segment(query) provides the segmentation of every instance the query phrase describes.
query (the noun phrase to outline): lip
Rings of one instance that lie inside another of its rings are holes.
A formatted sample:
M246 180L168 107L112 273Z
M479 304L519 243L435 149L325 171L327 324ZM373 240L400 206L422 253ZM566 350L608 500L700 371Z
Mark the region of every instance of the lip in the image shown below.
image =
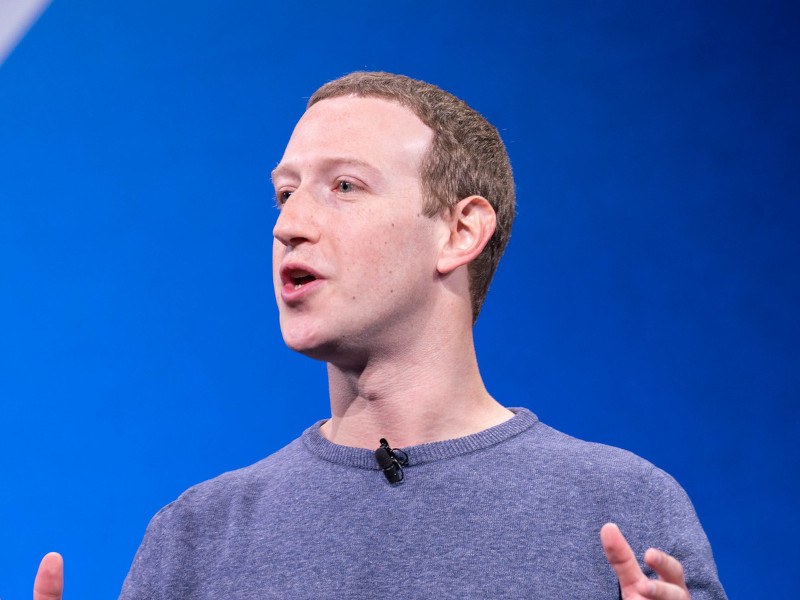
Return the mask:
M282 285L281 290L281 298L286 305L296 304L304 299L323 284L325 280L321 275L312 268L302 263L294 262L283 265L280 269L280 277ZM313 281L303 284L297 289L292 281L290 273L298 270L303 271L314 277Z

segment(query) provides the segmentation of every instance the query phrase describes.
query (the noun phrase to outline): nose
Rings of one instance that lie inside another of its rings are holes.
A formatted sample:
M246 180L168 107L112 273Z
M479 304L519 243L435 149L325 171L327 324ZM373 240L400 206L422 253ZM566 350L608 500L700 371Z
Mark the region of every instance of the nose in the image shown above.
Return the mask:
M317 211L312 197L299 189L294 191L282 207L273 229L273 237L286 247L295 247L305 242L315 243L319 238L319 229L317 219Z

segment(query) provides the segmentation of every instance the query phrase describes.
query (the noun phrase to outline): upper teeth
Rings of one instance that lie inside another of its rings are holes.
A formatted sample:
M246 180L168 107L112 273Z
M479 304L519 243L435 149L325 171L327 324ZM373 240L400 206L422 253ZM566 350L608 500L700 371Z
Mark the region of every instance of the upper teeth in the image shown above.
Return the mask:
M290 278L292 283L294 284L294 288L297 289L309 281L314 279L314 276L307 272L303 270L293 270L290 274Z

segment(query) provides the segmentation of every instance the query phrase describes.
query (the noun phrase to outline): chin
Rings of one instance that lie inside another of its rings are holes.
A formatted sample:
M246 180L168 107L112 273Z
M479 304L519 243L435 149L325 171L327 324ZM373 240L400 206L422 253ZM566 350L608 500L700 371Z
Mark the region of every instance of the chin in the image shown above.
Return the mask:
M288 348L310 358L332 364L344 369L358 368L364 364L363 349L352 348L342 342L342 340L324 336L319 330L313 333L307 331L302 333L296 328L290 329L282 326L283 339Z
M281 330L284 342L288 348L301 354L318 359L323 360L324 348L329 345L319 327L304 320L294 319L287 319L281 318Z
M330 352L326 350L326 346L323 344L310 343L306 341L288 340L284 337L284 341L289 349L308 357L319 360L326 361Z

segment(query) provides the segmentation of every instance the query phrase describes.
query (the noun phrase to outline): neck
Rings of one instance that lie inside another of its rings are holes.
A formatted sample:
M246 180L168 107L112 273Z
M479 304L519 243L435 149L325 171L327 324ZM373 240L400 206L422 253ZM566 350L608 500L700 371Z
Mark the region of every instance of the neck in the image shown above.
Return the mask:
M380 438L386 438L393 447L406 447L423 443L458 438L478 432L508 420L513 414L493 399L486 390L479 372L470 328L462 335L449 337L458 343L412 344L399 354L372 353L359 367L340 367L328 362L329 387L332 416L322 427L322 434L331 441L341 445L373 449L378 446Z

